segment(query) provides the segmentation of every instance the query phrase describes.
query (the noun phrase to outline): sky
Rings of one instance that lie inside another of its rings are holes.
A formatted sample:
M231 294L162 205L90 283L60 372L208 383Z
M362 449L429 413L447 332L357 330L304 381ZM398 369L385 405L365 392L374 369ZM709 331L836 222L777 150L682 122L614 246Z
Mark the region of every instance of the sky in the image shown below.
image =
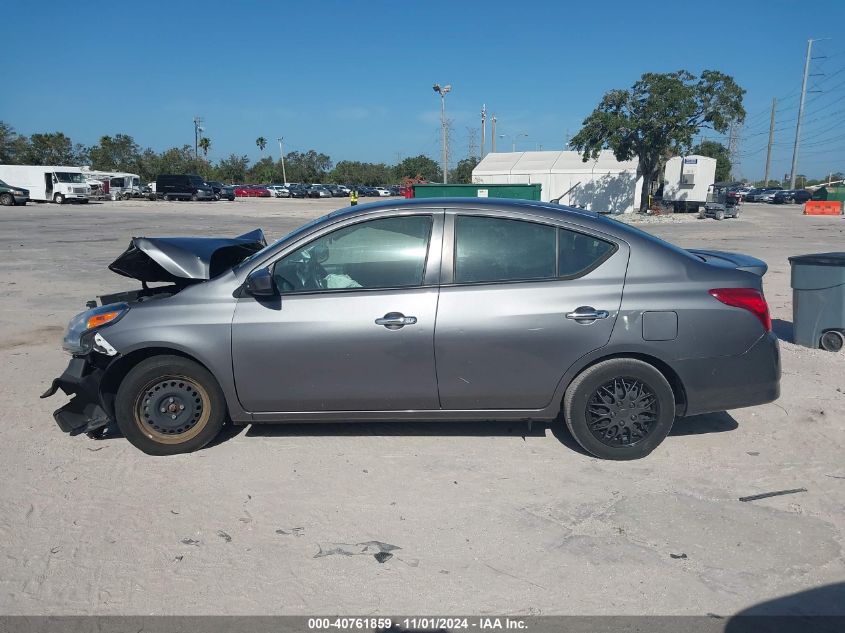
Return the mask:
M334 159L395 163L398 159L423 153L439 160L440 102L432 84L451 84L445 107L451 123L451 165L479 148L481 105L486 104L488 115L486 151L491 151L489 116L497 117L497 151L561 149L608 90L629 87L645 72L718 70L731 75L747 91L744 102L748 115L738 143L739 175L753 180L763 178L772 98L778 98L771 175L777 178L790 171L800 89L808 38L815 38L797 172L813 178L845 169L845 0L713 0L694 2L619 1L587 2L488 0L482 2L429 0L415 3L388 1L144 1L128 5L100 2L5 0L3 49L0 70L7 79L0 97L0 118L21 133L60 131L88 146L106 134L127 133L142 146L159 150L194 143L193 117L202 116L212 161L233 154L262 157L254 139L263 135L269 142L264 153L279 158L278 136L284 138L284 151L317 149ZM705 129L702 136L723 141L721 136Z

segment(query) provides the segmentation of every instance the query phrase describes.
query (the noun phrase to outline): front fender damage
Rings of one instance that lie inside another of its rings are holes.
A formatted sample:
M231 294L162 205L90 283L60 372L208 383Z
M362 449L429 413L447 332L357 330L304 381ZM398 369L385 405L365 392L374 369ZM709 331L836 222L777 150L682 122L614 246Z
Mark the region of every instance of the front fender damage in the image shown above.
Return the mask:
M105 367L100 367L92 360L93 353L86 356L76 356L71 359L68 366L58 378L54 379L49 389L42 394L41 398L52 397L60 388L66 395L73 396L68 403L53 413L54 418L61 430L72 435L86 433L95 435L113 423L114 419L109 407L103 402L100 387L105 371Z

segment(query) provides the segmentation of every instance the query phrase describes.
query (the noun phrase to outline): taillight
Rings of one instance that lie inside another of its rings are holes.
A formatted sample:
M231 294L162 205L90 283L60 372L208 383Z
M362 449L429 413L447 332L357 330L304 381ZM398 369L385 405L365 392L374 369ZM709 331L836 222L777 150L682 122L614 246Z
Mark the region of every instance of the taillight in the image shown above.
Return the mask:
M763 294L759 290L751 288L719 288L709 290L709 294L723 303L727 305L748 310L756 316L762 323L766 331L772 331L772 323L767 303Z

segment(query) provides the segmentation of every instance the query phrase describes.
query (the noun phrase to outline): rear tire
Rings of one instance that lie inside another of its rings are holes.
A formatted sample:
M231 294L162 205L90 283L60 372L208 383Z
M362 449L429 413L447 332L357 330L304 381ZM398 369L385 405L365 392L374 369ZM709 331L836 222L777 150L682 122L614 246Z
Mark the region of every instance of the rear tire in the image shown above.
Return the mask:
M190 199L193 203L194 202L198 201L198 197L196 194L192 194L190 197Z
M133 445L149 455L163 456L190 452L200 449L216 437L224 426L227 415L225 398L216 380L209 371L194 361L179 356L163 355L145 359L129 371L120 384L115 400L115 416L121 432Z
M705 219L706 217L706 212L702 210L701 209L698 213L698 219Z
M571 434L586 451L599 458L613 460L632 460L647 456L665 439L672 427L675 416L675 401L672 389L665 377L653 366L640 360L625 358L616 358L600 362L586 369L571 382L564 397L563 416Z
M163 200L169 202L170 200L170 196L167 194L166 193L163 197Z
M833 330L823 333L820 339L820 345L822 349L832 352L838 352L842 350L845 345L845 336L842 332Z

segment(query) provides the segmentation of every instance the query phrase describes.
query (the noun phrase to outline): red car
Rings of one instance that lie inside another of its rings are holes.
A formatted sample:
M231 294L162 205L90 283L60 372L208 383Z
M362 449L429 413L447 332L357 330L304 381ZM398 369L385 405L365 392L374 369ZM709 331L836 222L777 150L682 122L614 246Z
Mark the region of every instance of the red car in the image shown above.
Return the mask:
M235 197L271 197L271 192L266 188L254 185L239 185L234 188Z

